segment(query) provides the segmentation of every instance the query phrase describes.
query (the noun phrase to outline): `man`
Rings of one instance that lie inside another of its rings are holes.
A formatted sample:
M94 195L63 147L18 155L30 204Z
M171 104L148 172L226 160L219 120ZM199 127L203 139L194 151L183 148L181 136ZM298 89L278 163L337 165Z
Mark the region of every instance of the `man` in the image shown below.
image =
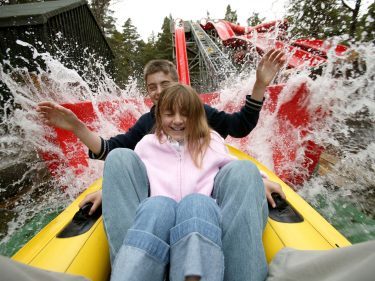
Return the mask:
M142 137L150 132L155 122L153 106L149 113L145 113L127 133L105 140L92 131L69 110L52 102L42 102L37 109L43 119L47 124L72 131L90 150L89 157L95 159L106 159L103 178L103 189L87 196L80 205L93 201L91 213L102 203L104 223L109 243L112 264L133 221L137 207L141 201L148 197L148 186L147 173L143 164L135 154L131 151ZM225 280L264 280L267 273L267 265L262 240L262 235L268 216L267 198L273 207L275 203L271 196L272 191L280 194L285 197L279 185L261 178L259 171L251 162L238 160L228 164L220 170L215 179L213 195L222 211L223 219L222 231L223 235L223 248L225 259ZM210 126L224 138L230 135L234 137L245 137L256 126L263 101L266 88L284 63L284 52L277 50L270 50L262 59L258 66L255 85L251 96L246 96L246 102L239 112L229 114L205 105L206 115ZM147 64L144 73L147 92L153 103L157 102L161 91L178 80L176 68L172 63L164 60L156 60Z

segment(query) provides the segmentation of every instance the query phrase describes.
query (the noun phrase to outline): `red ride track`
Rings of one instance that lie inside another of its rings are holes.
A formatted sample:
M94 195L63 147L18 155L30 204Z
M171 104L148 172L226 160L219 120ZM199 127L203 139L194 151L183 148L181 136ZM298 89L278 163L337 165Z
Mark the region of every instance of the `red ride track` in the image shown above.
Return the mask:
M202 27L206 30L210 30L215 29L221 41L226 45L233 46L250 45L254 45L260 53L264 53L271 47L278 49L283 49L289 55L288 66L293 68L304 67L304 66L313 67L326 63L326 54L332 45L322 40L299 39L291 43L291 44L282 40L287 26L287 21L274 21L262 24L252 27L243 27L224 20L219 20L217 21L209 21ZM342 45L337 45L335 49L336 55L341 55L347 51L347 47Z

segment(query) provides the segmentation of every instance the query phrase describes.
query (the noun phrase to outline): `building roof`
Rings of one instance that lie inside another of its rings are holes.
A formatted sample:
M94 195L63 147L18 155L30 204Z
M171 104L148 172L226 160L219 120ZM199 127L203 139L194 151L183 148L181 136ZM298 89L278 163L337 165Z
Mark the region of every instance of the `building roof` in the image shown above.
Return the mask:
M88 3L84 0L60 0L58 1L50 1L30 3L22 4L8 5L0 6L0 27L7 27L29 25L35 25L47 23L48 19L56 15L83 5Z

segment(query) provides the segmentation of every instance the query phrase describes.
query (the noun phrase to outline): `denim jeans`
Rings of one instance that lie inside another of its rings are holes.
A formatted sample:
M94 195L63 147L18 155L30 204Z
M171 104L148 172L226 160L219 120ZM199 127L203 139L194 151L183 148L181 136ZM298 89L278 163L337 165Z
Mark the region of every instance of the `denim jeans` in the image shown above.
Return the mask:
M222 248L225 259L224 281L256 281L265 280L267 273L267 264L262 239L262 234L267 221L268 211L263 182L259 171L255 165L249 161L243 160L237 160L229 163L221 169L215 178L213 196L221 209L222 221ZM140 159L132 150L120 148L110 152L105 162L103 182L103 213L104 223L110 247L110 252L112 265L122 245L128 231L133 224L138 206L142 201L148 197L148 184L146 168Z
M151 197L142 201L137 210L135 220L128 232L122 245L115 259L111 279L113 281L147 281L151 280L158 281L163 281L166 273L167 265L170 264L170 273L169 277L171 281L184 281L186 276L201 276L202 280L213 281L223 281L224 269L224 259L221 247L221 219L220 210L214 199L200 194L192 194L185 197L178 203L170 198L162 196Z

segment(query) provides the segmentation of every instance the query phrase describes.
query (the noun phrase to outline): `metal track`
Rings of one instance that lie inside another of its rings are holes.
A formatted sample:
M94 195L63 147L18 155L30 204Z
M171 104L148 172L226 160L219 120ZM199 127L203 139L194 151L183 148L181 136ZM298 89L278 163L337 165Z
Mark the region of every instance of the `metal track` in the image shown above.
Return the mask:
M206 83L212 87L209 88L217 88L220 82L226 80L230 76L236 73L236 69L233 65L230 60L220 49L210 37L197 22L189 22L191 28L191 32L199 52L199 64L201 71L201 76L200 78L201 82Z

